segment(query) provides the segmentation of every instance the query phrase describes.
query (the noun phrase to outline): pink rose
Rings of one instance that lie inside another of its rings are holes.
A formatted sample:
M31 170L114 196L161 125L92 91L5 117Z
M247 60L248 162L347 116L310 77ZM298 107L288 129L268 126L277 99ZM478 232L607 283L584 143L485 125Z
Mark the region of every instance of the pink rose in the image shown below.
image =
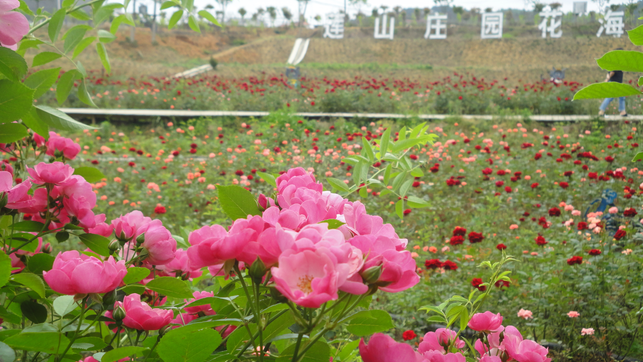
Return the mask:
M568 317L572 318L576 318L580 316L580 313L579 313L575 311L571 311L567 313Z
M109 238L113 235L113 226L109 224L105 223L106 218L106 214L100 214L95 216L95 227L89 229L88 232L94 234L100 235Z
M292 250L285 251L279 258L279 266L271 269L276 288L280 292L288 299L301 306L309 308L319 308L324 302L338 299L338 274L336 262L329 251L323 247L315 250L306 250L299 252Z
M63 204L67 215L72 216L79 220L80 224L78 225L84 228L92 228L96 226L96 221L95 216L92 210L96 205L96 195L93 191L92 187L82 176L71 176L64 186L60 186L58 190L61 195L64 195L63 200Z
M503 344L509 357L517 361L538 362L550 362L552 358L547 358L548 349L531 340L524 340L518 330L512 326L508 326L505 331Z
M22 14L16 11L12 11L20 6L19 0L0 0L0 46L7 47L13 50L17 50L17 43L30 31L29 23L26 17Z
M364 265L363 270L373 267L382 266L382 273L377 283L382 291L389 292L399 292L410 288L418 283L420 279L416 272L416 263L408 250L398 251L399 241L395 239L384 236L371 235L357 236L348 241L360 250L362 254L368 256Z
M276 181L278 194L277 199L279 206L283 208L287 208L294 204L300 204L307 200L315 200L319 199L323 190L323 185L317 182L312 174L300 167L291 169L277 178Z
M157 219L138 229L139 234L144 234L144 241L140 246L148 251L148 257L144 260L146 264L154 265L163 265L169 263L174 259L177 246L176 242L169 231L163 226L160 220ZM135 240L129 242L132 243L137 241Z
M253 216L249 215L247 219L236 219L228 232L220 225L207 226L190 233L188 240L192 246L188 248L188 257L193 268L199 268L223 263L228 260L236 259L241 256L249 242L255 240L266 225L260 216Z
M460 353L451 353L443 354L437 351L427 351L422 354L421 362L466 362L466 358Z
M505 347L500 341L500 334L504 332L500 331L499 332L495 332L487 334L487 344L483 343L480 339L476 340L474 347L481 355L485 355L500 356L505 349ZM513 331L505 331L505 333L514 333L518 330Z
M502 362L501 358L497 356L493 356L485 355L481 357L478 362Z
M503 330L502 323L503 317L499 314L494 314L488 311L482 313L478 313L473 316L468 323L468 327L476 331L485 332L497 332Z
M120 306L125 310L126 314L123 324L127 327L139 330L158 330L171 323L173 316L172 310L154 309L144 302L141 302L139 294L134 293L124 297L123 302L116 302L114 306L115 309Z
M41 147L45 145L46 143L46 139L42 136L36 133L34 133L33 138L36 145L36 147Z
M211 304L205 304L205 305L190 307L185 307L184 310L188 313L192 314L196 314L202 312L207 315L212 315L217 314L212 309ZM194 298L189 300L185 300L186 304L189 304L195 301L200 299L214 296L214 293L204 291L200 292L196 290L193 294Z
M67 159L70 160L74 159L80 151L80 145L76 143L71 139L59 136L55 132L50 132L50 138L46 143L47 147L46 154L50 156L57 157L57 153Z
M44 279L51 288L58 293L70 295L97 293L97 294L104 293L114 290L122 281L127 272L124 261L117 262L111 256L104 262L94 257L90 257L80 253L75 250L59 253L56 257L53 266L51 270L43 272Z
M382 217L376 216L368 215L364 206L360 201L350 204L346 204L343 209L343 217L346 223L347 224L341 228L348 228L353 234L360 235L369 235L384 236L394 240L395 249L399 251L404 250L408 242L406 239L400 239L391 224L384 224Z
M202 273L200 269L195 269L190 266L187 251L181 249L177 249L173 259L169 263L162 265L158 265L157 268L162 274L170 276L178 277L182 277L188 279L200 277Z
M13 187L13 177L11 173L7 171L0 171L0 193L5 193L7 196L7 202L6 207L13 209L17 208L30 199L28 192L31 188L31 183L27 180Z
M249 242L238 259L251 266L258 256L267 268L271 267L277 264L280 255L286 250L291 248L294 243L294 236L285 230L278 225L277 226L268 228L259 234L256 240Z
M370 339L369 343L365 344L363 339L360 341L359 350L363 362L420 362L424 359L409 345L404 343L399 343L394 340L390 336L379 333L375 333Z
M115 235L116 237L124 240L128 240L137 237L139 234L138 229L150 223L152 219L148 217L145 217L141 211L136 210L129 213L118 218L112 220L111 224L114 229Z
M465 342L456 337L457 333L452 330L443 328L439 328L434 332L430 332L426 333L422 341L418 347L418 352L422 354L427 351L437 351L441 353L446 353L447 351L446 347L448 347L452 342L455 339L453 346L458 349L465 348Z
M520 309L518 313L517 314L518 317L525 319L529 319L533 318L532 313L532 312L528 310Z
M70 166L61 162L57 162L49 163L41 162L33 168L26 168L30 176L30 180L34 183L40 185L46 184L55 185L62 185L69 180L72 175L73 175L74 169Z

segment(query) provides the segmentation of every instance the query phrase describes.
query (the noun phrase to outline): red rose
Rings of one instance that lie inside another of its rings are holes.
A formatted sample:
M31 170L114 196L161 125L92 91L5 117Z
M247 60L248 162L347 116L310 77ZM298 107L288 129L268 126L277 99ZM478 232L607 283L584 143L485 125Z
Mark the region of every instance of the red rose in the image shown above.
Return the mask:
M588 224L585 222L579 222L577 225L577 229L580 231L588 229Z
M580 256L573 256L567 260L568 265L582 264L582 262L583 258Z
M165 214L166 212L166 208L163 206L159 205L155 207L154 212L157 214Z
M425 267L428 269L435 269L443 267L443 263L438 259L431 259L425 261Z
M498 280L495 284L496 287L501 288L508 288L510 285L511 284L507 281L502 280Z
M615 240L619 240L626 236L628 234L623 230L620 229L615 233L614 238Z
M548 243L543 236L539 235L538 236L535 240L537 245L542 246L546 245Z
M495 183L496 187L502 187L504 184L504 182L502 181L498 181Z
M411 330L406 330L408 331L403 332L403 339L406 341L412 340L413 339L417 336L415 332Z
M565 189L570 185L566 182L560 182L559 185L561 188Z
M457 264L454 262L447 260L444 262L443 263L443 268L446 270L457 270L458 268Z
M471 232L468 234L468 236L470 243L476 243L481 242L484 238L483 233Z
M561 212L559 208L553 207L548 212L550 217L551 216L560 216L561 214Z
M588 254L594 256L600 255L602 253L601 250L597 249L593 249L589 250Z
M454 246L463 244L464 238L464 237L460 235L457 235L452 237L451 238L449 242L449 243Z
M462 227L456 226L453 231L453 236L459 235L464 236L466 234L467 230L467 229Z
M483 175L488 175L492 173L494 171L490 168L486 168L482 170Z
M537 183L533 183L531 186L532 189L534 189L538 187L540 185Z
M483 280L480 278L473 278L471 282L471 285L479 290L484 292L486 290L486 286L481 286L482 283L483 285Z
M505 244L501 243L497 245L496 248L496 249L500 250L504 250L508 248L507 247Z
M635 209L633 208L628 208L624 210L623 215L627 217L632 217L637 215L637 213Z

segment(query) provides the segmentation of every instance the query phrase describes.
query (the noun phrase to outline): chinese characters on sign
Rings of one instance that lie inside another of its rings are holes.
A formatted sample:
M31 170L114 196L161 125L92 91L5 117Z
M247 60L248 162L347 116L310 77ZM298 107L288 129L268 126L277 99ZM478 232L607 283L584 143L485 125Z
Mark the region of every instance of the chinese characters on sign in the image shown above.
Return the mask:
M546 11L539 14L542 20L538 27L542 32L542 37L547 39L547 33L549 33L551 38L560 38L562 35L562 31L561 26L563 13L560 11ZM558 29L558 31L555 30Z
M615 12L608 10L603 19L598 20L601 24L601 25L596 35L599 37L601 36L603 32L607 35L611 35L615 37L620 37L624 32L624 25L623 20L624 12L621 11Z
M542 38L560 38L562 34L562 22L563 12L559 10L539 12L540 20L538 28L542 33ZM603 19L599 19L600 27L596 35L598 37L604 34L609 36L620 37L624 34L624 12L608 10ZM483 13L480 32L481 39L503 38L503 11L494 13ZM447 39L447 15L431 14L427 16L426 31L424 35L424 39ZM345 16L341 13L326 14L323 37L333 39L344 39ZM389 17L387 13L375 18L374 39L394 39L395 25L395 17Z
M330 13L332 14L327 14L326 19L326 23L324 27L324 32L323 37L333 39L342 39L344 36L344 18L343 14L337 13Z
M380 18L375 18L374 35L374 39L389 39L393 40L394 36L394 32L395 18L391 16L388 34L386 30L387 26L387 14L383 14L381 18L381 30L378 32L380 28Z
M447 39L447 25L446 23L447 19L447 15L434 14L436 15L427 15L427 26L426 31L424 37L426 39Z
M503 12L498 12L496 13L482 13L481 38L483 39L502 38L503 26Z

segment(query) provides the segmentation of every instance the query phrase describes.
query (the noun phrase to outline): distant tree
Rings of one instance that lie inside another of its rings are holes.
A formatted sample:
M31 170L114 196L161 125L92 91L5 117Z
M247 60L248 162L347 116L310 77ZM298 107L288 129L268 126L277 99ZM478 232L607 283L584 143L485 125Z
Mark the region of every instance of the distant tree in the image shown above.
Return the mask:
M632 0L630 0L630 2L625 5L625 7L627 14L630 18L630 20L633 24L635 22L634 15L634 14L638 8L639 5L640 4Z
M222 22L220 23L224 24L225 22L225 12L227 5L233 0L215 0L217 3L221 5Z
M321 22L322 17L318 14L314 17L315 20L319 22L320 20Z
M545 4L539 2L535 2L533 3L534 11L535 13L539 13L542 12L545 6Z
M452 5L454 0L433 0L436 5L441 7L443 12L447 12L445 11Z
M357 9L358 14L361 13L361 7L367 5L368 0L348 0L348 2L352 7L356 7Z
M386 9L388 9L388 6L384 5L381 5L380 8L382 9L382 13L386 13Z
M396 6L393 8L393 12L394 11L396 15L399 15L402 9L402 7L400 6Z
M423 7L423 17L426 17L431 13L431 9L429 7L425 7L424 9Z
M562 4L557 2L549 4L550 9L554 11L562 7Z
M242 8L239 9L238 12L240 15L242 19L242 21L247 13L246 9L242 7Z
M417 22L418 21L422 18L422 12L420 8L414 8L413 14Z
M292 13L288 7L283 7L281 10L283 14L285 19L290 23L292 18L293 18L293 14Z
M613 11L618 11L621 6L620 4L611 4L613 5L609 5L610 10Z
M597 3L599 9L599 13L601 13L601 14L605 11L605 7L609 4L610 0L590 0L593 2Z
M462 19L462 15L464 12L464 8L461 6L453 6L453 11L456 15L459 21L463 20Z
M378 17L379 13L378 15L378 8L376 7L372 9L372 11L371 16L375 18Z
M270 6L266 8L266 10L270 17L272 26L274 27L274 23L276 19L277 15L276 7Z
M210 10L214 8L214 6L210 4L207 4L205 7L205 9Z
M488 13L492 12L494 10L490 7L486 7L488 8L485 8L485 12Z
M305 21L305 15L307 8L308 3L312 0L297 0L299 7L298 18L299 26L302 26ZM303 8L302 10L302 6L303 4Z

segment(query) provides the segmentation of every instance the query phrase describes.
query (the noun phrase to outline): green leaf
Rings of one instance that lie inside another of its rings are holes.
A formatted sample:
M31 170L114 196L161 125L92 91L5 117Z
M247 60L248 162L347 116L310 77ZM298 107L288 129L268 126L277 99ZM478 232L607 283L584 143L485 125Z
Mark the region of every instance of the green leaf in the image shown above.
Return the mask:
M578 91L574 96L573 100L584 99L612 98L642 94L639 90L628 84L613 82L607 82L601 83L592 84Z
M107 31L103 30L98 30L98 38L101 43L108 43L113 41L116 40L116 36L113 34Z
M7 79L0 80L0 123L12 122L17 120L31 108L33 100L34 91L20 82L13 82ZM0 49L7 49L1 47ZM0 54L0 59L2 58Z
M177 11L173 13L169 21L168 28L168 29L172 29L178 22L182 17L183 15L183 10L177 10Z
M7 255L4 253L0 253L0 287L1 287L7 284L11 275L12 266L11 263L11 258Z
M96 49L102 64L106 72L109 73L111 72L111 66L104 44L100 42L96 44Z
M35 107L31 107L29 111L21 116L22 122L30 129L42 136L48 139L49 135L49 128L47 124L42 121L38 115L37 111Z
M326 342L320 341L315 342L305 354L302 359L298 360L300 362L328 362L330 359L330 348ZM276 361L279 362L290 362L293 358L295 344L292 344L284 350ZM301 345L300 352L301 354L302 349L306 347L306 343Z
M169 297L180 298L192 298L192 292L188 285L184 281L177 279L173 277L158 277L149 282L146 287L161 294Z
M108 19L113 14L114 10L119 8L123 8L123 4L115 3L110 4L106 4L102 6L94 12L94 27L96 27L104 21Z
M350 191L349 187L341 180L336 178L327 178L326 180L332 187L341 191Z
M56 91L56 98L59 104L62 104L67 98L74 84L74 80L80 78L80 73L76 70L71 70L64 73L59 79Z
M17 52L20 55L24 57L24 55L28 49L33 48L39 49L39 45L44 44L44 42L38 39L23 39L19 44Z
M100 360L102 362L115 362L126 357L133 357L138 354L148 349L147 347L130 346L126 347L123 347L111 350L104 354Z
M406 196L406 195L412 184L414 180L415 179L407 179L400 187L400 188L399 192L402 197Z
M198 12L198 15L209 21L215 25L219 27L221 27L221 25L217 20L212 14L205 10L202 10Z
M124 287L119 290L121 290L126 294L128 295L134 293L140 294L144 293L146 289L145 286L138 284L132 284Z
M391 130L389 126L385 131L382 136L380 142L380 147L379 158L380 160L385 156L389 146Z
M43 253L39 253L32 256L28 259L28 268L31 272L36 274L40 274L44 271L48 271L52 269L55 258L51 255Z
M72 57L72 60L76 58L79 55L90 45L96 40L96 37L92 36L91 36L81 40L79 44L75 47Z
M359 312L354 316L351 319L349 323L346 327L349 332L357 336L367 336L376 333L385 332L394 327L391 317L388 312L381 310L372 310L366 311Z
M418 208L429 207L430 203L418 197L414 196L408 196L407 202L410 207L414 208Z
M4 342L12 348L19 350L42 352L49 354L55 354L60 353L66 349L70 342L65 336L57 332L22 332L6 339Z
M138 267L129 267L127 273L123 280L124 285L125 284L130 284L138 282L144 279L150 274L150 270L146 268Z
M37 324L46 322L48 314L47 308L40 304L36 302L30 301L32 300L28 300L20 304L20 308L23 315L32 322Z
M230 219L235 220L241 218L245 218L249 215L260 215L261 213L255 199L252 194L241 186L233 185L229 186L217 186L219 201L223 210Z
M164 10L172 7L179 6L181 6L180 5L173 1L167 1L163 2L160 8L160 10Z
M111 23L110 29L110 33L115 34L116 34L121 23L125 23L130 25L134 25L134 23L124 14L117 16Z
M403 218L404 205L404 201L403 199L396 202L395 207L396 214L397 214L399 218Z
M190 15L188 19L188 24L191 29L196 32L199 33L201 32L197 21L195 17L192 15Z
M94 350L100 350L106 347L108 345L101 338L93 337L87 337L83 338L80 338L76 340L72 346L72 348L79 349L96 351ZM83 344L85 348L79 348L81 347L77 346L81 344ZM88 348L87 345L92 345Z
M366 155L371 163L374 162L375 158L372 146L371 147L370 141L367 140L366 137L362 137L362 141L363 149L366 154Z
M16 123L6 123L0 125L0 143L11 143L19 140L23 138L28 136L27 128L24 125Z
M634 45L639 46L643 45L643 25L642 25L628 31L628 36L630 40Z
M83 41L84 36L88 30L84 26L78 25L69 29L65 35L65 39L63 47L63 52L66 53L70 52L72 50Z
M80 240L88 247L93 251L98 254L102 256L109 256L110 254L109 246L110 240L100 235L94 234L87 233L79 235Z
M58 36L62 28L64 19L66 14L66 9L62 8L53 14L50 20L48 27L48 33L49 37L52 42L56 42Z
M322 221L319 223L327 223L329 229L336 229L342 226L343 225L345 225L346 224L336 219L329 219L327 220Z
M106 177L100 170L94 167L79 167L74 170L74 175L78 175L83 177L87 182L91 183L95 183L100 181Z
M643 152L640 152L636 154L632 160L632 162L635 162L643 159Z
M469 321L469 313L467 308L466 307L461 311L460 316L460 329L463 330L466 328Z
M59 73L61 68L55 68L51 69L46 69L36 72L31 75L25 80L24 84L31 88L35 90L34 94L34 98L38 98L47 92L53 84L57 81Z
M4 74L9 80L13 81L17 81L21 79L26 73L28 68L27 64L23 57L14 51L8 48L4 47L0 47L0 73Z
M91 20L91 18L86 12L81 9L79 9L69 13L70 16L76 19L83 21L87 21Z
M158 345L157 350L158 354L164 362L203 362L215 351L222 341L221 337L217 332L212 329L203 329L184 333L169 333L163 337Z
M96 107L96 106L86 88L86 78L83 78L78 88L78 92L77 95L79 99L80 100L87 105L92 107ZM79 62L78 65L80 64Z
M10 227L14 229L16 231L39 232L45 230L46 230L43 223L38 222L29 220L24 220L11 225Z
M53 303L53 308L56 314L62 317L70 313L77 308L77 304L74 300L74 296L69 295L65 295L56 298Z
M3 342L0 342L0 361L5 362L11 362L15 361L16 357L15 351L13 349Z
M45 291L45 285L43 279L35 274L23 272L21 273L15 274L11 276L10 280L17 283L21 284L31 289L35 292L41 297L43 298L46 296Z
M66 114L56 109L50 107L48 106L40 105L36 106L39 117L46 123L51 127L61 130L74 131L86 129L96 129L96 128L79 122L73 119Z
M603 70L612 71L618 70L628 72L643 72L643 53L636 51L615 50L606 53L601 58L597 59L597 63Z
M62 57L62 55L58 53L52 52L42 52L35 55L33 61L32 66L34 67L49 63L49 62L53 61Z
M276 187L276 177L268 173L261 172L257 172L257 175L266 181L266 182L274 187Z
M25 1L21 0L20 1L19 10L25 14L30 16L34 16L34 14ZM0 361L2 361L1 358Z

